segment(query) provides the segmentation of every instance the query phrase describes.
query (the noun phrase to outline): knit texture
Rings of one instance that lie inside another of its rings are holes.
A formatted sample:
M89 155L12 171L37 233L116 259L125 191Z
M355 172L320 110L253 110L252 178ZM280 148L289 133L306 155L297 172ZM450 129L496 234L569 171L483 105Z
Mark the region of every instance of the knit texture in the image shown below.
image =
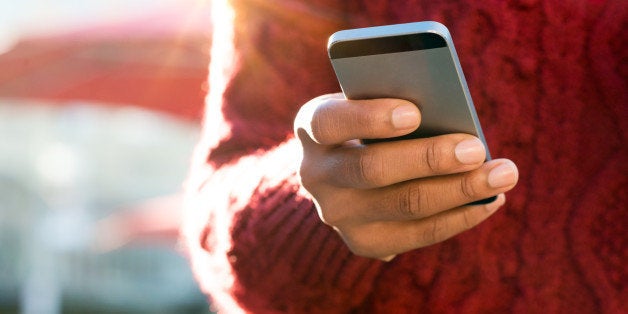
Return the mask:
M182 232L197 279L217 307L227 312L288 313L628 313L628 250L626 233L628 191L628 113L626 28L628 1L420 1L234 0L236 62L225 90L211 90L223 99L206 112L219 115L227 132L209 132L215 129L209 122L189 179L186 217ZM401 255L387 263L352 256L334 231L320 222L309 195L299 186L296 171L301 154L298 144L291 138L292 120L301 104L318 95L339 90L325 52L326 38L337 29L433 19L449 26L493 157L510 157L520 168L520 182L499 212L478 227L442 243Z

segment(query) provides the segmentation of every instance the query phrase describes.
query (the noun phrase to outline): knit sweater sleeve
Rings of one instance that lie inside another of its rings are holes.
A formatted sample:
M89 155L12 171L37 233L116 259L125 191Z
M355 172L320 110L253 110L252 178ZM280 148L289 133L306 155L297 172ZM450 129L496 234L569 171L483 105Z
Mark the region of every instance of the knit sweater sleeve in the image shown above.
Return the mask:
M319 0L305 4L292 1L275 1L271 6L267 1L244 0L214 0L213 4L214 28L209 79L210 91L207 97L203 136L199 144L187 186L187 205L182 232L193 269L201 288L213 298L212 303L225 312L288 313L344 313L364 302L382 263L352 255L335 231L321 222L311 199L299 185L296 170L301 154L299 144L291 138L292 122L298 107L311 97L338 90L324 50L325 38L334 30L340 28L333 1ZM312 49L320 49L321 53L311 53Z
M307 194L299 186L293 163L298 156L299 149L294 141L288 141L271 151L246 157L231 165L222 167L197 186L198 190L188 199L188 213L184 228L187 247L194 270L202 289L213 298L212 303L227 313L249 312L262 313L286 312L291 313L345 313L358 306L364 301L381 266L380 262L353 256L334 231L320 222L316 210Z
M237 8L234 20L222 10L212 10L217 17L214 29L205 127L187 185L186 213L182 229L188 254L199 283L218 308L230 313L335 313L458 313L462 312L519 313L627 312L625 220L627 135L626 52L623 32L628 10L627 1L579 1L576 5L562 1L436 1L230 0ZM324 52L325 39L333 30L347 28L336 18L350 16L359 5L359 14L349 18L361 26L418 20L436 20L445 23L456 37L456 46L493 154L512 157L523 174L516 190L508 195L508 205L481 226L443 243L406 253L387 264L352 256L333 230L321 223L309 195L299 187L296 169L300 155L299 145L290 138L292 119L300 104L317 95L338 90ZM356 21L356 16L366 16L368 23ZM214 0L213 4L225 4L228 0Z

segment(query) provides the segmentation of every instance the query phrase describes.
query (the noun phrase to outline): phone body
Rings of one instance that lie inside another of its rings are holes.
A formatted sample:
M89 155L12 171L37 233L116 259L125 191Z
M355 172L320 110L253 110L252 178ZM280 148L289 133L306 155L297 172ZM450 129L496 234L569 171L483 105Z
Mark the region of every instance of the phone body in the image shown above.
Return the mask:
M486 145L487 161L491 158L455 48L449 31L443 24L431 21L420 22L344 30L334 33L328 40L328 53L342 91L347 99L395 98L408 100L419 107L422 116L420 128L405 136L388 139L362 139L367 144L375 142L429 137L453 133L467 133L478 137ZM479 201L486 204L495 198Z

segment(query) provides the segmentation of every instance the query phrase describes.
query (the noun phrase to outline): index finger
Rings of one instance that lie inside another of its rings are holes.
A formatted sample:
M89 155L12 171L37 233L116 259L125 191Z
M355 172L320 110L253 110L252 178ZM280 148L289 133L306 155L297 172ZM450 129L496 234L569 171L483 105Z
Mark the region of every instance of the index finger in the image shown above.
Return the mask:
M305 130L312 139L319 144L328 145L338 145L351 140L367 138L385 138L401 136L414 131L420 125L420 113L417 106L406 100L388 98L382 99L360 100L346 100L342 94L330 94L313 99L304 105L299 112L295 121L295 134L300 130Z

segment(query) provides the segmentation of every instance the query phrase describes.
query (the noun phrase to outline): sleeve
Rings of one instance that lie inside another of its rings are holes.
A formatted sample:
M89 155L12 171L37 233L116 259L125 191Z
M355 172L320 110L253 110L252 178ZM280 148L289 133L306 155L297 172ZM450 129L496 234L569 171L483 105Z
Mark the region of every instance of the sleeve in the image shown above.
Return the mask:
M299 144L290 137L293 119L300 104L317 95L338 90L323 48L327 37L339 24L335 10L315 8L321 1L298 5L293 1L277 1L272 5L264 1L236 0L214 0L212 5L213 31L209 77L210 90L207 97L203 132L186 186L185 212L181 231L189 259L202 290L210 296L217 309L229 313L253 312L258 313L332 313L345 312L365 301L382 262L357 257L351 254L335 231L321 223L311 199L299 184L296 170L301 154Z
M188 189L187 211L184 221L183 232L186 248L197 279L203 291L210 295L213 304L221 311L228 313L252 312L257 313L346 313L364 302L381 267L381 262L355 256L348 250L335 231L319 221L315 207L305 191L300 187L294 166L300 153L296 140L290 140L275 149L243 158L233 164L212 172L207 179Z

